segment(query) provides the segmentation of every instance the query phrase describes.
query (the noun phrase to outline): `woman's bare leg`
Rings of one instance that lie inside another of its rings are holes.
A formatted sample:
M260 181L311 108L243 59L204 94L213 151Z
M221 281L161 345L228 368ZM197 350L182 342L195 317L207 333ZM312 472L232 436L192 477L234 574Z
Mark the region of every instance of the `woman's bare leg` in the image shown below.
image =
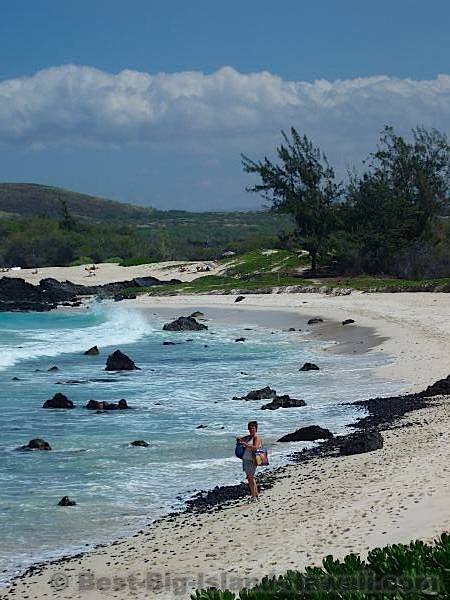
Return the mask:
M253 475L247 475L248 485L249 483L250 492L252 497L258 497L258 491L257 487L256 482Z

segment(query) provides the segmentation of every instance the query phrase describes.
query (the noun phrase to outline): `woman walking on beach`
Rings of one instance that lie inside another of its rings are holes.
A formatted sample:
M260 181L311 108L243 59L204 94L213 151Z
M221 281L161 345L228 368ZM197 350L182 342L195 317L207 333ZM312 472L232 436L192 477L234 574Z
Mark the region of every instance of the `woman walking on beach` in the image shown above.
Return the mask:
M258 425L257 421L250 421L248 424L249 435L236 439L245 449L242 462L243 464L243 471L245 472L249 486L252 500L257 501L259 493L254 476L257 466L253 456L253 452L262 448L262 439L257 435Z

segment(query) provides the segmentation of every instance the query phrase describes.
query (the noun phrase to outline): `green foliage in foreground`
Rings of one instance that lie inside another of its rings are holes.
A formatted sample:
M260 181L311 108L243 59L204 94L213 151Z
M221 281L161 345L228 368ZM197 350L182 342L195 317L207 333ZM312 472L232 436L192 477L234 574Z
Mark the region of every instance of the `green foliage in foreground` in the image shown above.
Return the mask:
M198 591L190 596L192 600L279 600L364 600L369 599L388 600L400 600L404 598L411 598L415 600L435 598L443 599L450 597L450 535L444 533L431 546L419 541L414 541L407 545L397 544L371 550L365 560L354 554L349 554L342 561L334 559L330 554L323 561L321 567L307 567L304 572L289 571L284 575L276 577L265 577L261 582L240 591L220 590L213 588ZM235 590L248 583L244 578L240 580L236 577L234 582L230 577L230 584L235 584Z

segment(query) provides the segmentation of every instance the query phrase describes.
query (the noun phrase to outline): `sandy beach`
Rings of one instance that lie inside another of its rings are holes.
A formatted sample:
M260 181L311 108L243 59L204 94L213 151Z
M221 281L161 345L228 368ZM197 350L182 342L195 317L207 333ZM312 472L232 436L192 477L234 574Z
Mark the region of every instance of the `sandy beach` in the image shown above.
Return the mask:
M250 505L244 500L234 501L202 513L183 513L166 517L129 539L121 540L86 554L35 567L0 592L0 598L72 599L188 597L191 590L215 585L235 590L258 581L263 575L277 574L319 563L328 553L340 558L352 551L364 556L370 548L417 539L431 541L441 533L450 530L450 446L449 441L450 405L448 397L436 397L427 401L427 407L409 414L383 431L384 446L381 450L347 457L331 456L279 468L274 486L263 492L259 505ZM323 323L306 327L310 334L322 340L324 352L382 352L390 357L390 364L379 368L382 377L401 381L405 391L417 391L450 373L450 327L448 294L421 293L373 294L353 293L348 296L328 296L320 294L279 294L249 295L237 305L232 296L141 297L133 301L124 301L122 305L160 314L177 316L201 309L209 319L230 319L241 324L303 328L307 316L322 317ZM354 318L355 324L342 326L341 321ZM70 279L70 274L60 273L61 279ZM131 273L114 281L136 276Z

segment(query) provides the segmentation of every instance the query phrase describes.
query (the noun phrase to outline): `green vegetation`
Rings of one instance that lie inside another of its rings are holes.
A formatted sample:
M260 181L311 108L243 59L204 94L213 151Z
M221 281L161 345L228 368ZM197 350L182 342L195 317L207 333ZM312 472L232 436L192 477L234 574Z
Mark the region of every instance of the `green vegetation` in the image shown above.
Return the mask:
M450 274L450 247L449 228L442 218L449 210L450 188L450 146L445 135L435 130L413 129L410 143L395 133L391 127L386 127L380 139L377 150L365 161L363 174L350 174L347 186L335 181L335 176L324 155L305 136L301 137L293 127L290 138L282 131L284 143L277 148L278 163L273 163L266 158L262 161L254 161L245 156L242 157L244 171L258 175L261 181L247 190L259 193L272 202L273 210L289 214L295 225L293 241L310 253L313 274L320 265L333 265L337 270L358 273L364 272L372 274L386 273L409 277L441 276Z
M79 217L72 213L67 202L61 200L58 217L0 217L0 266L40 267L54 265L59 266L107 261L118 262L124 266L143 264L163 260L204 260L217 259L226 251L240 252L263 247L273 247L280 243L279 236L290 229L289 219L285 216L266 213L215 213L151 212L151 218L141 222L134 222L125 218L106 222Z
M237 257L232 260L221 260L222 264L226 267L226 274L232 276L239 276L275 272L280 272L283 274L293 273L298 269L305 267L308 263L307 257L300 253L296 253L285 250L259 250L246 253Z
M450 598L450 535L444 533L432 544L426 544L421 541L414 541L407 545L398 544L370 550L365 561L355 554L348 554L342 561L335 559L330 555L323 560L321 567L307 567L304 572L290 571L280 577L266 577L253 587L248 587L235 594L233 591L213 588L198 591L190 596L192 600L279 600L367 600L377 598L381 600L400 600L406 598L417 600L433 598ZM228 581L237 586L245 581L237 577Z
M352 277L324 278L320 280L322 284L337 287L350 288L362 291L386 291L393 292L397 291L401 292L414 291L450 291L450 278L439 278L414 280L393 278L379 278L371 276L361 276L357 277Z

